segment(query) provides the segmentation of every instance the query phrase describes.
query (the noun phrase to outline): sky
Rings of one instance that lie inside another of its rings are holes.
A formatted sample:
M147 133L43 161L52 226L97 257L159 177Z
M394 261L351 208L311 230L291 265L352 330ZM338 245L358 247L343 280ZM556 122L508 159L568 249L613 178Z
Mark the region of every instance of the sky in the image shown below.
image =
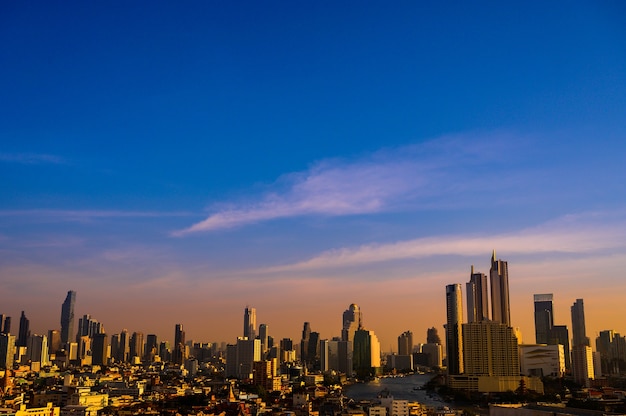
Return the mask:
M256 307L258 323L267 323L271 337L299 340L304 321L324 339L340 335L343 311L353 302L361 306L365 327L377 333L384 351L397 350L397 336L410 329L416 342L425 342L427 328L435 326L443 337L446 284L468 282L471 266L488 275L492 250L508 263L512 323L521 329L524 342L534 343L533 293L554 293L555 323L571 326L570 307L578 297L584 299L588 337L608 328L626 334L626 167L626 6L622 1L526 2L264 2L65 2L24 1L0 3L0 253L0 312L13 317L15 331L23 309L36 333L60 328L60 309L68 289L77 291L76 319L86 313L103 323L108 334L135 330L173 341L174 324L183 323L189 340L233 343L243 332L244 307Z

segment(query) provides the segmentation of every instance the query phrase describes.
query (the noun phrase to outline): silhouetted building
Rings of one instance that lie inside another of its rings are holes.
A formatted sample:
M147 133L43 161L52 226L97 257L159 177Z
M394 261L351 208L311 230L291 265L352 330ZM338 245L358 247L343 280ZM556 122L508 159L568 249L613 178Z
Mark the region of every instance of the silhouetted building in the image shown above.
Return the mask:
M380 344L378 339L374 332L363 329L359 329L354 333L353 356L353 360L354 370L358 377L376 376L381 373L380 352Z
M476 272L474 270L474 265L471 266L470 281L466 285L467 307L468 314L467 316L468 322L479 322L484 320L488 320L488 297L487 278L485 274Z
M97 365L108 365L108 336L104 333L100 333L93 336L92 349L92 364Z
M244 313L244 320L243 337L250 339L254 339L256 336L256 309L254 308L246 307Z
M154 360L155 356L159 355L159 347L156 334L148 334L146 339L145 354L145 359L149 362Z
M3 320L4 323L3 324L1 333L4 334L9 334L11 331L11 317L9 316L5 316Z
M494 322L498 322L511 327L509 293L508 270L508 265L506 261L496 260L496 254L494 249L492 256L490 274L491 293L492 313L491 320Z
M554 325L553 316L553 294L534 294L534 316L535 324L536 344L549 344L551 332Z
M19 347L23 347L27 346L28 338L30 336L29 321L26 317L24 311L22 311L21 314L19 328L18 336L16 346Z
M173 357L173 362L176 364L183 364L186 358L185 337L185 333L183 330L183 324L176 324L175 329L174 346Z
M463 354L462 327L462 293L460 284L451 284L446 286L446 301L447 317L445 329L446 334L447 370L449 375L456 375L464 373Z
M594 378L594 373L592 352L589 339L586 335L584 309L583 299L577 299L571 308L572 324L572 370L574 378L577 382L586 387L590 387L590 380Z
M353 342L354 334L358 329L362 328L363 323L362 320L362 314L357 304L351 304L347 310L343 312L342 319L342 340Z
M442 345L441 339L436 328L432 327L427 329L427 343L430 344L438 344Z
M74 330L74 309L76 297L76 292L71 290L67 292L66 298L62 305L60 324L61 322L61 341L64 345L74 339L72 338Z
M411 331L406 331L399 336L398 337L398 355L408 355L412 354L413 346L413 336Z

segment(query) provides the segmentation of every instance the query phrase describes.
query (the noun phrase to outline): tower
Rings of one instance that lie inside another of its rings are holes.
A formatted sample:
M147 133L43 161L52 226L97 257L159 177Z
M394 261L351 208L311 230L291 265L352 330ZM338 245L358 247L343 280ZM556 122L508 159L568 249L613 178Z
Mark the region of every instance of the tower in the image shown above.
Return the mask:
M104 333L100 333L93 336L92 352L92 364L97 365L106 365L108 362L108 336Z
M468 322L480 322L488 319L488 306L487 283L487 276L483 273L478 273L474 271L474 265L471 266L470 281L466 285L467 307L467 313Z
M72 337L74 329L74 310L76 295L75 291L69 290L67 294L66 298L62 305L60 322L61 326L61 341L63 345L69 342Z
M263 356L268 349L268 343L269 329L267 324L260 324L259 327L259 337L261 341L261 350Z
M508 269L508 265L506 261L496 260L495 249L492 254L490 274L491 294L492 317L492 321L501 323L511 327L509 296Z
M353 341L355 331L362 328L362 314L357 304L351 304L347 310L343 312L342 329L342 341Z
M256 308L246 307L244 314L244 321L243 336L253 340L256 336Z
M551 332L554 325L553 316L553 294L534 294L534 318L535 322L536 344L550 344Z
M353 363L355 371L359 377L364 377L376 375L380 369L380 344L378 339L374 332L361 328L354 333L353 358Z
M28 338L30 336L29 321L26 317L24 311L22 311L21 314L19 328L18 336L16 346L19 347L23 347L27 346Z
M175 324L175 335L174 340L175 338L174 353L173 360L175 364L183 364L186 358L185 337L185 333L183 329L183 324Z
M446 286L446 302L447 316L445 329L446 339L447 363L448 374L453 375L463 374L464 370L462 334L462 293L460 284L451 284Z
M577 299L571 307L572 325L572 370L574 378L577 382L586 387L590 387L590 381L594 376L594 371L592 353L589 339L586 335L584 309L583 299Z
M309 345L311 333L310 322L304 322L303 330L302 333L302 337L300 345L300 360L305 366L309 361L308 353L309 349Z
M399 336L398 337L398 355L408 355L412 354L413 346L413 337L411 331L406 331Z

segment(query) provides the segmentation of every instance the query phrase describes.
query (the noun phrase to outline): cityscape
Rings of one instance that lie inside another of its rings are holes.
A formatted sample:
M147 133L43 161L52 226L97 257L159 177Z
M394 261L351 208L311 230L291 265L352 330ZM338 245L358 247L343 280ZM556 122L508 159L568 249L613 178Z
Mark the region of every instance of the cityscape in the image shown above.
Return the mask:
M198 403L209 413L229 403L246 406L246 413L293 412L306 415L345 412L342 388L357 382L370 382L381 377L430 373L429 390L440 384L439 393L447 395L449 406L439 407L395 397L383 392L379 402L364 402L349 414L372 414L382 411L387 415L467 413L467 410L451 408L461 393L466 400L505 395L525 401L530 397L572 405L573 396L564 381L574 390L577 399L592 399L596 409L605 411L626 410L626 337L613 329L602 330L595 340L595 349L586 333L584 299L576 299L571 306L571 326L555 324L552 293L534 294L535 343L523 343L519 329L513 326L510 307L508 262L498 258L493 250L489 275L472 269L463 296L463 284L455 283L445 286L446 321L443 327L443 342L436 325L426 330L426 343L415 343L412 331L405 331L397 336L397 352L384 352L374 330L366 328L361 308L353 302L342 314L341 336L325 340L304 321L300 340L273 334L269 323L257 323L257 310L246 305L243 315L241 336L227 342L192 341L186 338L183 323L175 324L173 340L126 329L109 336L103 323L86 314L76 320L75 311L77 292L69 290L61 306L60 326L42 335L32 333L24 310L15 325L11 316L0 314L0 369L4 370L2 403L17 412L26 411L30 414L88 415L163 412L170 406L178 406L178 398L199 395ZM292 398L286 403L271 405L267 395L275 393ZM47 380L43 388L27 382L16 383L18 379L38 381ZM490 404L489 411L506 412L506 407L494 410ZM423 383L414 388L422 390L427 386ZM170 390L181 384L184 389ZM545 405L543 411L555 410Z
M96 2L1 1L0 128L0 416L453 416L587 416L626 415L626 116L626 3L620 0L532 2L418 2L280 1Z

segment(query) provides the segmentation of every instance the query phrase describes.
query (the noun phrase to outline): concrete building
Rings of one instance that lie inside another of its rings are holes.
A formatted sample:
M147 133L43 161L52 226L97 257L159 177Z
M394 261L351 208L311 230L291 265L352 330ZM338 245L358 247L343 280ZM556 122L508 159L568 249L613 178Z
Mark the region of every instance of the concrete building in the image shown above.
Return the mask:
M364 329L359 329L354 333L353 356L353 360L354 370L359 377L366 377L380 374L381 370L381 366L380 355L381 353L379 340L373 331L371 331Z
M451 284L446 286L446 306L447 316L445 329L446 345L447 372L449 375L460 374L464 372L462 328L463 319L462 314L462 293L460 284Z
M507 325L496 322L483 321L473 323L463 324L462 328L464 363L464 374L470 375L493 376L520 376L520 367L518 351L518 342L513 329Z
M509 291L508 266L507 261L497 260L495 250L492 252L490 275L491 297L492 312L491 317L491 321L501 323L507 326L511 326L510 310Z
M488 312L488 296L487 277L485 274L474 271L474 265L471 266L470 281L466 285L467 307L467 316L468 322L478 322L489 319Z
M539 377L547 376L560 378L565 376L565 357L563 345L529 344L527 345L519 345L521 373L524 375Z

